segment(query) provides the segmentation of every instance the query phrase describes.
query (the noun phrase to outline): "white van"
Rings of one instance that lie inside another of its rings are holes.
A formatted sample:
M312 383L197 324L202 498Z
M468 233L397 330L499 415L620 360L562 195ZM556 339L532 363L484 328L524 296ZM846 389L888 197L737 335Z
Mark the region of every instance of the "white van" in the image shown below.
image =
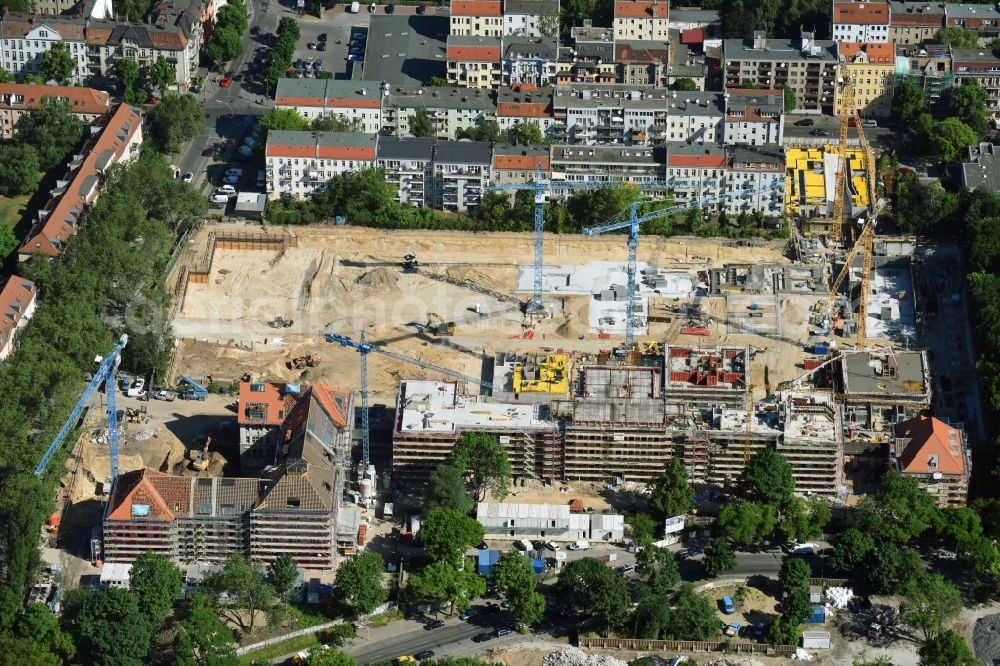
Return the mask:
M229 195L223 194L218 193L213 195L210 201L213 206L224 206L228 203L229 199Z
M579 540L569 544L567 547L570 550L589 550L590 546L589 542L585 540Z
M522 539L515 542L515 546L521 550L528 552L532 550L533 548L532 542L526 539Z
M216 194L222 194L231 195L236 193L236 188L232 185L226 184L217 188Z
M352 2L349 9L350 13L355 14L359 13L360 9L360 3L356 1Z

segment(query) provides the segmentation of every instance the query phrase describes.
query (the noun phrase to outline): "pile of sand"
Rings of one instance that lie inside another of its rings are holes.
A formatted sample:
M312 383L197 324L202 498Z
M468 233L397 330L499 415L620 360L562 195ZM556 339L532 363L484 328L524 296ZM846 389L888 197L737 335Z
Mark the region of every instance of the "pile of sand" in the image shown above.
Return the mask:
M354 285L357 290L363 293L372 292L398 292L399 272L385 267L381 267L365 272L354 280Z

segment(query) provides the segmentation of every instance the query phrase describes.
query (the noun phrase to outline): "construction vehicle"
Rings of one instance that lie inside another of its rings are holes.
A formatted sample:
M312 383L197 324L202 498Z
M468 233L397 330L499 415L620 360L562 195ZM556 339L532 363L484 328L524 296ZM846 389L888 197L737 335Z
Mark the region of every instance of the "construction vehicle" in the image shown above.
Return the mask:
M307 355L294 358L288 362L288 367L292 369L301 369L309 367L315 367L321 364L321 355L317 353L313 353Z
M293 320L285 318L281 316L277 316L274 320L268 323L274 328L289 328L294 324Z
M209 391L200 384L191 378L185 375L181 375L180 378L182 382L187 384L192 387L180 393L179 397L183 400L205 400Z
M126 409L126 416L129 423L134 423L141 424L145 422L147 417L147 410L145 405L140 408L132 408L130 407Z
M417 272L419 268L419 262L415 254L410 253L404 256L402 266L403 271L410 273Z
M209 447L212 440L212 435L207 435L205 441L204 446L200 451L196 450L190 451L191 461L190 466L192 470L199 471L204 471L208 468L209 462Z
M428 320L425 328L434 335L439 336L451 336L455 335L456 329L456 325L454 321L447 321L439 314L435 312L428 312Z

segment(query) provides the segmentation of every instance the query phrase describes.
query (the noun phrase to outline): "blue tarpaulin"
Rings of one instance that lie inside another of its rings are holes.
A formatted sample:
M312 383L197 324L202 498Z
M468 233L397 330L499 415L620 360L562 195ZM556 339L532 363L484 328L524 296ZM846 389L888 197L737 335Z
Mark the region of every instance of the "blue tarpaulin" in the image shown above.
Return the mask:
M493 549L479 551L478 559L477 572L480 574L488 574L492 573L493 568L500 557L501 551Z

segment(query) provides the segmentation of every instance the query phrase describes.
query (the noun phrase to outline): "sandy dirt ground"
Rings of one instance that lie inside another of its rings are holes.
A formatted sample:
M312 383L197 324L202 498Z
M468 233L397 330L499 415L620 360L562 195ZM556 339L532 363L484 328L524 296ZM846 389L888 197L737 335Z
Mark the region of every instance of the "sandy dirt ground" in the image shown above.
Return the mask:
M359 332L392 350L474 376L481 373L484 356L499 350L533 350L559 348L593 352L620 343L622 339L600 340L587 326L588 296L561 296L551 299L553 317L537 324L527 340L523 318L510 300L499 300L481 290L493 290L523 300L529 295L515 292L518 268L533 256L530 234L474 234L450 232L392 232L344 227L293 228L294 241L281 250L216 249L207 283L189 283L172 325L179 339L175 370L203 378L238 379L249 371L277 381L324 381L355 390L359 385L357 352L326 343L321 336L325 330L358 338ZM709 338L680 335L681 321L653 323L648 338L684 344L749 344L774 350L766 361L772 383L798 375L809 296L781 296L783 338L727 334L725 301L721 298L698 298L705 312L714 318ZM643 238L638 258L658 267L702 270L732 261L789 262L782 256L783 242L761 247L729 247L712 240ZM624 237L549 236L545 244L546 262L567 264L626 259ZM369 356L369 383L376 400L392 400L399 379L431 376L418 368L380 355ZM209 232L227 228L214 226L201 229L189 244L177 265L196 266L205 259ZM457 324L457 335L439 339L425 329L431 312ZM294 371L287 366L292 358L317 351L324 359L319 367ZM404 273L399 265L402 257L410 252L419 257L420 272ZM754 382L763 394L763 364L757 364ZM293 322L287 329L271 326L277 316ZM469 281L471 288L447 280Z

